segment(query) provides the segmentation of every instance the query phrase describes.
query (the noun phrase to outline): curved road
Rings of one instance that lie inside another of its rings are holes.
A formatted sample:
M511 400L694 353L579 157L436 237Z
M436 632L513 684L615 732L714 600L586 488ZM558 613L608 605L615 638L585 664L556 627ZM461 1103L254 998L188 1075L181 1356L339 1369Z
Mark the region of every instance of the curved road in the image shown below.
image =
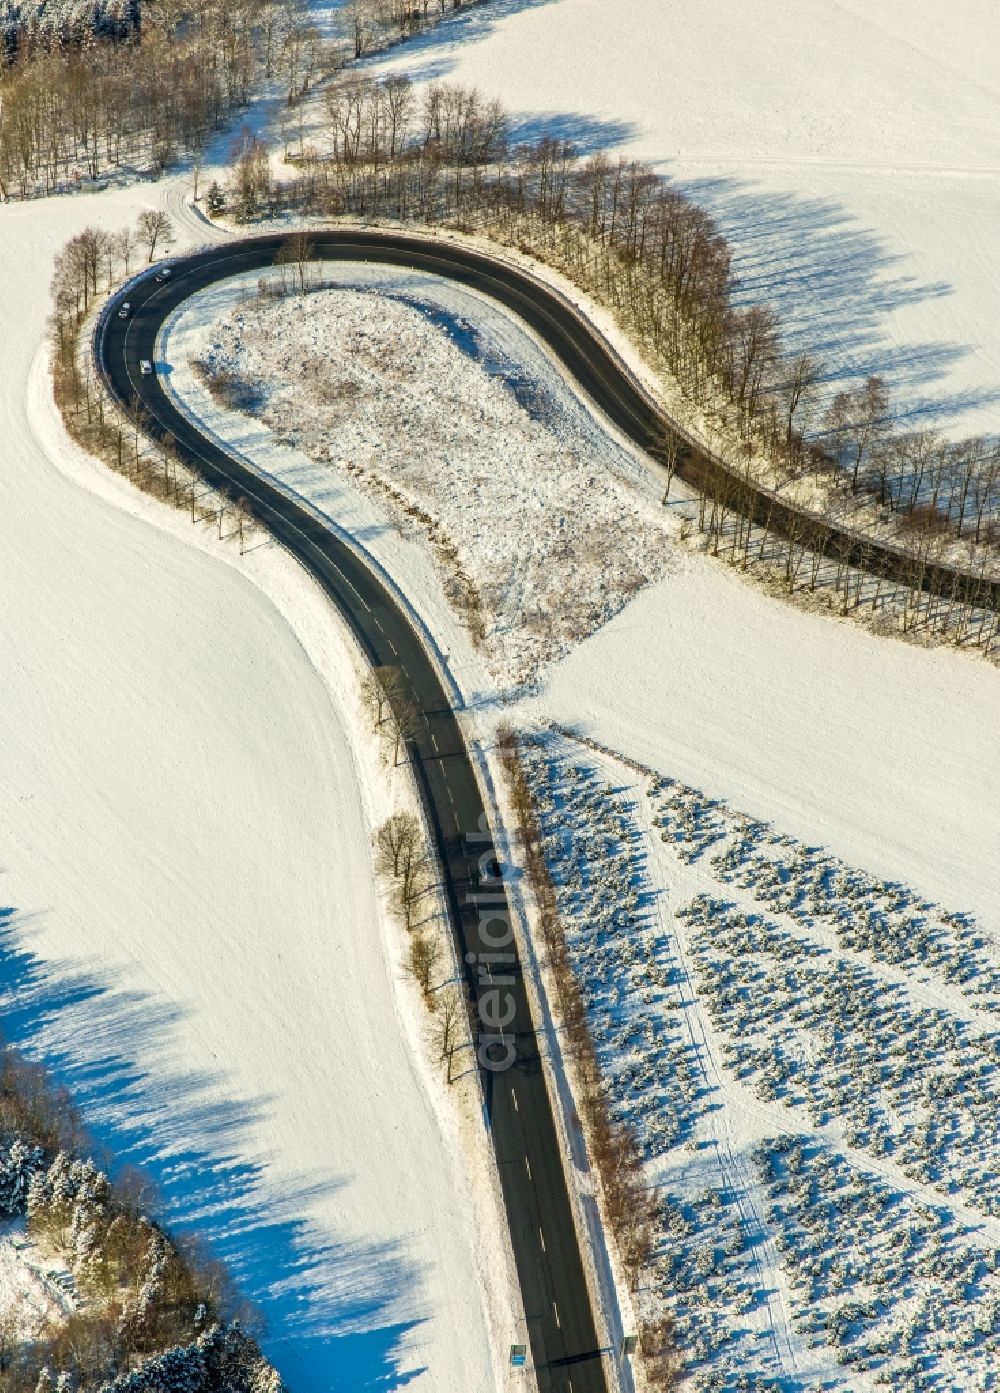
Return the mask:
M420 720L409 752L437 843L460 961L464 961L480 1051L506 1067L480 1069L530 1343L530 1357L541 1393L608 1393L604 1363L615 1352L599 1348L553 1115L502 881L496 878L492 839L479 785L442 680L404 609L356 552L298 504L205 437L165 394L156 375L142 377L138 363L155 359L156 336L166 317L192 293L232 274L272 265L283 238L269 237L227 244L171 262L172 277L161 283L152 272L127 287L106 305L93 336L97 366L108 389L130 415L141 409L144 428L157 437L172 436L178 456L220 492L244 498L253 516L299 559L338 606L372 663L400 668ZM476 256L389 234L319 233L312 239L316 258L384 261L447 275L500 298L550 341L560 333L560 319L547 304L535 302L530 281ZM604 385L611 358L563 311L577 351L576 375L589 391ZM615 420L637 432L645 428L627 392L613 404ZM116 310L126 297L132 306L131 317L121 320Z
M503 885L485 883L492 865L492 843L477 780L442 682L404 610L348 544L339 540L309 513L207 439L169 400L155 377L140 376L139 360L154 357L157 332L168 314L192 293L228 275L272 265L285 239L271 236L223 244L172 262L172 278L159 283L152 271L110 302L97 326L94 342L99 371L112 394L130 414L140 403L151 434L173 436L179 455L218 490L243 497L258 520L304 564L340 608L373 663L401 667L421 720L411 753L440 854L459 953L466 962L469 991L478 1020L488 1019L500 997L513 1015L500 1031L514 1058L506 1071L481 1071L538 1384L543 1393L607 1393L604 1359L614 1353L598 1349L555 1127L516 951L509 962L493 957L507 906ZM669 429L680 440L677 474L697 488L710 488L728 474L724 466L699 451L660 411L600 336L556 293L525 274L466 248L391 232L333 229L310 234L315 258L385 262L435 273L487 293L518 315L545 341L588 395L627 436L647 451ZM929 590L1000 607L1000 585L945 566L917 571L906 552L833 528L826 548L835 558ZM774 531L803 538L801 515L761 490L749 489L748 507ZM126 295L135 309L124 321L114 311Z

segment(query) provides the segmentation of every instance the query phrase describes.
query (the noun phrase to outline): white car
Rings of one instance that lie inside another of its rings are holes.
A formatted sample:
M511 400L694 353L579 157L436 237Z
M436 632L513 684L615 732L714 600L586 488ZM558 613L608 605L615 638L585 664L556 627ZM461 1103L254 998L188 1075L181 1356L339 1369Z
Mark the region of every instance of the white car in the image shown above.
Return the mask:
M163 267L156 275L156 280L160 282L168 280L171 276L171 267Z
M118 313L119 317L126 320L130 315L131 311L131 307L130 303L126 301L120 307Z
M141 374L145 376L153 374L153 365L150 360L142 359L139 365Z

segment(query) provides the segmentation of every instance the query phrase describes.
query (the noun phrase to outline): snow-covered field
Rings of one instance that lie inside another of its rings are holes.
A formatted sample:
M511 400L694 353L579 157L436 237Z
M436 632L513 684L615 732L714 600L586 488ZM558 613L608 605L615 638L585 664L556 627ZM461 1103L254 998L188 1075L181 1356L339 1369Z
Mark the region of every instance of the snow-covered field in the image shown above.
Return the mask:
M990 733L1000 702L1000 672L980 659L945 649L922 649L866 633L849 622L809 613L760 593L720 564L693 555L556 667L528 715L572 725L615 749L835 850L841 856L887 878L904 878L930 896L967 909L1000 927L1000 885L994 872L1000 838L1000 751Z
M675 780L645 773L570 739L549 740L530 749L527 764L538 798L560 908L617 1113L641 1137L650 1181L662 1188L663 1204L652 1293L672 1311L697 1388L800 1390L991 1388L1000 1346L1000 1189L995 1170L1000 934L895 882L886 882Z
M324 476L333 471L354 478L388 508L401 528L426 534L438 563L442 587L479 642L489 671L504 685L520 685L614 616L637 590L665 573L670 553L663 510L633 483L638 469L630 451L618 447L565 386L544 353L489 302L427 275L338 264L331 288L285 298L239 299L244 282L196 296L168 334L173 390L191 391L190 364L199 364L209 382L224 380L281 442L314 462L309 470L289 472L287 458L276 466L284 480L304 490L321 509L328 500ZM202 395L198 413L216 415Z
M0 870L4 1031L55 1065L119 1160L147 1165L162 1185L166 1217L213 1240L270 1322L266 1346L295 1392L401 1384L458 1392L494 1386L486 1286L507 1334L502 1257L485 1165L481 1128L466 1128L425 1062L421 1019L400 981L403 946L381 921L371 869L369 831L390 795L354 695L356 664L336 616L284 557L263 544L243 558L179 516L139 497L68 444L50 400L43 342L52 256L66 238L90 221L116 227L151 199L140 190L0 207L0 652Z
M117 226L155 196L137 190L0 208L0 651L0 864L6 1030L60 1063L105 1138L161 1177L168 1216L211 1234L273 1321L267 1349L296 1390L406 1383L462 1393L494 1386L483 1283L497 1244L469 1218L467 1161L456 1154L457 1126L421 1070L418 1028L398 987L398 959L378 923L367 842L378 780L350 694L352 657L326 608L266 545L240 559L81 460L52 416L41 353L52 255L87 220ZM587 150L606 145L651 159L714 209L734 239L749 295L776 297L789 326L851 371L881 370L953 431L995 428L1000 365L1000 282L990 251L1000 200L998 12L987 0L967 0L960 22L935 0L801 5L583 0L495 0L383 61L499 94L529 135L553 128ZM1000 761L992 735L1000 693L996 670L946 650L924 652L788 608L706 560L675 551L668 573L584 642L527 640L514 605L500 657L473 646L443 598L439 566L419 527L399 536L397 507L203 397L202 405L248 454L335 518L409 600L466 702L468 731L487 740L497 717L532 726L557 719L876 878L905 881L917 898L972 915L985 938L1000 934ZM856 1279L890 1288L897 1233L916 1235L913 1287L876 1314L883 1327L907 1325L956 1372L982 1348L943 1318L933 1340L921 1334L950 1291L954 1321L974 1320L996 1295L986 1259L959 1302L955 1261L1000 1238L982 1216L972 1147L947 1160L953 1196L848 1140L842 1121L813 1122L808 1108L832 1086L810 1016L786 1021L777 973L796 970L825 1001L812 973L864 953L757 903L747 886L719 885L709 850L690 866L652 832L653 796L633 779L649 903L648 960L660 975L683 969L699 989L690 1062L712 1056L724 1109L690 1121L698 1151L673 1151L663 1173L691 1252L690 1291L755 1288L740 1351L801 1381L843 1374L791 1319L798 1283L854 1279L831 1211L801 1197L826 1195L857 1227L878 1212L877 1272ZM773 1005L752 1021L761 1050L788 1050L804 1101L759 1097L766 1061L751 1060L737 1083L722 1048L745 1028L707 1008L720 966L680 908L704 892L763 915L746 952ZM621 489L646 490L626 450L598 439L530 340L470 303L457 309L525 390L538 381ZM858 980L876 1009L936 1010L992 1030L940 967L925 980L867 957ZM438 327L435 352L497 427L499 385ZM544 689L514 709L498 703L496 677L529 653ZM531 543L558 528L555 494L513 477L508 487L541 503ZM820 1141L753 1159L755 1140L820 1127ZM969 1090L993 1085L967 1058L973 1025L947 1041ZM452 540L473 560L475 508L454 509ZM908 1127L914 1100L887 1089L880 1102L894 1127ZM949 1105L963 1140L978 1123L967 1091ZM400 376L380 378L382 436ZM767 1234L749 1253L735 1246L739 1224ZM155 192L191 227L175 184ZM432 318L457 314L422 288ZM731 1267L703 1249L734 1244ZM629 785L617 763L600 775Z
M747 297L773 300L794 340L810 344L845 374L884 373L901 399L920 405L952 434L1000 429L1000 276L994 245L1000 218L1000 10L993 0L964 0L958 8L932 0L811 0L791 6L786 0L660 0L495 0L392 54L377 65L476 87L511 110L519 139L552 134L572 140L584 155L601 148L646 160L678 181L717 218L732 242Z

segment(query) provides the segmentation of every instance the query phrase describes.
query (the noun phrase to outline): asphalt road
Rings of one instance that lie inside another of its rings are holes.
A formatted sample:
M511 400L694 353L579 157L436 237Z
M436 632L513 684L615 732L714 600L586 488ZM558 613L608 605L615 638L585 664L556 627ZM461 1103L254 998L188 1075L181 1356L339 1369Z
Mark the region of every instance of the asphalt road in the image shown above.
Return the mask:
M173 262L173 276L162 284L151 274L125 292L135 311L126 321L116 315L119 295L101 320L95 338L98 365L111 391L130 412L141 401L152 434L172 434L179 454L216 488L245 499L258 520L303 563L342 611L373 663L400 666L422 720L410 753L437 839L459 952L466 963L470 998L480 1022L501 1002L513 1014L500 1033L514 1053L509 1069L481 1072L539 1389L544 1393L606 1393L604 1362L616 1355L598 1348L555 1129L515 947L511 963L495 959L507 906L503 888L482 883L494 862L480 790L444 687L414 628L394 598L354 551L298 506L205 438L169 401L156 377L140 377L139 359L154 359L156 334L166 315L193 292L232 273L271 265L283 239L273 236L230 243ZM537 332L611 421L645 450L670 428L681 442L676 472L698 489L711 485L725 467L701 453L664 417L603 341L562 299L519 271L464 248L389 232L346 229L317 232L312 238L316 258L384 262L432 272L489 294L512 310ZM1000 586L945 566L916 571L907 553L833 528L827 554L927 590L1000 606ZM758 490L752 504L756 517L778 533L797 535L800 524L794 511ZM496 1033L484 1025L480 1038Z
M160 283L152 273L111 302L97 328L94 345L99 369L113 395L132 413L140 402L150 434L173 437L179 457L194 466L207 483L246 502L250 511L312 574L341 611L373 663L401 668L420 719L410 754L437 841L459 954L464 963L480 1048L509 1067L480 1069L530 1343L530 1357L541 1393L607 1393L606 1364L616 1353L599 1349L548 1091L517 952L508 930L509 912L503 883L497 880L491 835L479 785L443 682L404 610L356 552L309 513L206 438L174 406L155 376L140 375L140 359L155 360L156 335L167 314L194 292L225 276L271 264L282 239L273 237L228 244L172 262L172 278ZM630 434L645 432L648 424L609 371L614 362L571 315L539 299L529 280L475 255L379 233L331 232L313 238L316 257L390 262L437 272L483 290L509 305L571 361L579 381ZM120 319L116 309L125 297L134 308L130 318Z

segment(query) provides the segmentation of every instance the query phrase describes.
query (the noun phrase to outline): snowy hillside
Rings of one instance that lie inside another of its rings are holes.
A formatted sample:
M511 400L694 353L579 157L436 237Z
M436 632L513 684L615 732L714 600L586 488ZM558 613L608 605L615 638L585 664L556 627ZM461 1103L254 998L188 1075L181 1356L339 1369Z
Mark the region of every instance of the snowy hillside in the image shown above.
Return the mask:
M679 182L718 219L731 241L747 298L773 300L794 340L812 346L844 374L884 373L897 393L953 434L1000 429L1000 269L993 251L1000 214L1000 8L991 0L968 0L956 9L934 0L896 0L874 7L861 0L811 0L807 3L670 0L652 6L640 0L538 0L534 3L487 6L407 46L381 65L478 87L513 112L515 138L566 137L585 154L601 149L643 158Z
M993 870L1000 838L1000 752L989 734L1000 699L1000 675L994 667L950 650L923 650L861 632L849 623L811 614L763 594L705 558L691 558L555 667L530 716L567 724L623 753L821 844L874 874L907 881L931 897L970 911L1000 930L1000 883Z

